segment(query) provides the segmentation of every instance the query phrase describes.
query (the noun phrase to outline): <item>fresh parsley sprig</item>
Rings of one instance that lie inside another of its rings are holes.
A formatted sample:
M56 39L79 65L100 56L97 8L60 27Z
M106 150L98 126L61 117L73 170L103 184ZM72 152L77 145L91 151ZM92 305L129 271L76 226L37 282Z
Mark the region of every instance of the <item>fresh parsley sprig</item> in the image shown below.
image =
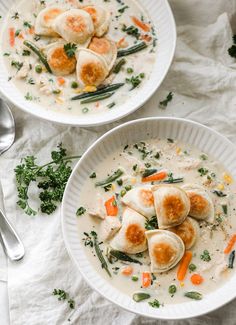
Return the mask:
M169 92L165 99L164 100L159 102L159 107L163 109L165 109L168 105L168 103L172 101L173 97L174 96L172 92Z
M69 297L69 294L62 289L54 289L52 293L55 297L56 295L59 301L63 301L67 300L68 304L71 309L74 309L75 307L75 301Z
M64 49L66 54L68 57L69 58L71 58L75 56L76 48L77 50L77 45L73 43L68 43L64 45Z
M71 165L70 167L71 160L80 158L80 156L67 156L67 152L65 148L62 147L62 143L58 145L58 150L51 152L52 161L41 166L37 165L35 156L28 156L22 159L22 163L15 168L15 172L18 195L19 199L17 203L24 211L28 215L35 215L38 213L33 209L32 209L29 203L29 187L33 182L37 182L38 188L43 190L39 193L40 204L40 209L42 213L51 214L56 210L58 203L62 201L63 194L68 180L72 171Z

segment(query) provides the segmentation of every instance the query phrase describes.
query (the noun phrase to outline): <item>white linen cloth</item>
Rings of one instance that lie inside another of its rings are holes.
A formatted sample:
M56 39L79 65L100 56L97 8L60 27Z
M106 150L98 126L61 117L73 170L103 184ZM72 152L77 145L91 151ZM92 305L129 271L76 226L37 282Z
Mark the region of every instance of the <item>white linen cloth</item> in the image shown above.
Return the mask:
M62 288L70 293L76 302L76 309L71 319L71 324L93 325L111 325L164 324L188 325L219 324L234 325L236 317L236 300L210 314L194 319L182 321L156 321L141 317L125 311L110 303L88 287L72 263L66 251L62 238L59 209L52 215L48 216L39 214L34 217L26 216L16 205L17 197L13 171L20 158L30 154L36 154L40 163L48 160L51 151L61 140L71 154L80 154L96 139L103 133L105 128L85 129L64 126L60 126L40 120L25 114L17 109L13 109L17 127L16 141L12 148L0 158L0 177L3 187L7 215L15 226L26 247L26 256L22 261L15 263L8 263L8 287L11 324L16 325L59 325L68 323L67 319L70 313L66 303L60 302L51 294L54 288ZM230 23L235 20L236 8L236 1L228 0L209 0L205 1L195 0L170 0L178 28L178 38L175 58L171 68L162 86L143 108L125 119L126 120L149 116L174 116L188 118L212 127L236 143L236 61L227 54L227 50L231 43L232 31ZM173 91L175 97L165 110L158 109L158 102L164 99L169 91ZM112 128L111 124L106 129Z

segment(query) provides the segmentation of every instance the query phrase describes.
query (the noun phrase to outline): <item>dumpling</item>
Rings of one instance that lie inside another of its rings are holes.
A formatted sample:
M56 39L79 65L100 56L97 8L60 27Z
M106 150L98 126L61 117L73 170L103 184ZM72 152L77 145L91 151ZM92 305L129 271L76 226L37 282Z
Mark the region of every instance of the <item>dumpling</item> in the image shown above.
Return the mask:
M158 224L160 229L164 229L172 227L181 224L186 218L190 210L190 201L185 191L178 187L173 185L157 185L152 188L154 198L154 202Z
M47 60L50 67L54 75L59 75L61 76L70 74L74 72L76 68L76 60L75 56L71 57L68 57L64 49L64 46L66 43L62 41L59 41L49 45L46 50L47 54Z
M189 217L187 217L183 223L175 227L171 228L169 228L169 231L173 232L180 237L183 241L186 249L190 249L195 243L198 237L199 233L199 226L197 221Z
M77 79L81 87L82 86L97 86L101 84L105 79L109 72L109 70L106 62L104 58L101 56L89 50L85 49L81 49L77 51L77 65L76 67Z
M122 225L119 231L110 243L110 245L113 249L130 254L134 254L142 252L146 250L147 246L145 232L146 231L145 226L146 219L140 214L130 208L126 208L123 214L122 221Z
M127 192L125 196L121 199L122 203L124 204L148 218L150 218L155 215L154 200L153 194L151 190L151 187L136 187L138 188L134 188Z
M92 37L94 32L94 28L93 23L91 17L88 13L83 10L77 9L70 9L60 15L55 19L53 23L53 27L54 31L58 33L62 38L68 42L75 43L82 47L87 47Z
M182 187L187 194L190 200L190 210L189 215L198 220L206 220L209 222L214 222L214 205L212 200L206 189L198 185L194 184L187 184L183 186Z
M149 254L151 262L151 273L159 273L167 271L174 267L181 259L183 257L185 249L184 244L181 238L173 233L169 231L165 230L152 230L146 232L146 236L148 241L148 246Z
M92 51L97 53L102 56L106 61L108 65L109 71L112 68L116 60L117 56L117 48L116 43L104 37L102 38L93 37L91 43L90 43L88 48Z
M53 30L52 25L55 19L66 10L58 6L50 6L52 7L48 7L39 12L39 13L36 19L35 26L35 33L39 35L46 36L52 36L50 37L58 36L58 34Z
M84 10L91 16L94 26L95 32L95 36L102 37L108 30L111 18L111 16L109 12L103 8L99 6L91 6L93 5L89 6L83 7L83 11Z

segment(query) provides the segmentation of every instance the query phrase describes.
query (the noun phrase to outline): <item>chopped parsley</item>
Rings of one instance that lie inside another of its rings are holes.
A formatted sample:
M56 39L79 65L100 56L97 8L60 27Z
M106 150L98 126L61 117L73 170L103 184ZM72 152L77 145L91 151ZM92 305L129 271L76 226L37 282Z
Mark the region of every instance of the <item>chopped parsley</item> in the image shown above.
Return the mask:
M228 53L231 57L236 58L236 35L233 35L232 40L233 38L233 45L228 49Z
M153 299L155 300L148 302L149 305L154 308L160 308L161 304L160 303L157 299Z
M215 190L212 192L215 194L219 197L226 197L227 195L221 191Z
M24 21L23 26L28 28L32 28L32 24L30 22Z
M122 31L127 33L129 35L134 37L138 40L140 36L140 33L138 28L134 26L130 26L128 27L124 24L122 28Z
M17 70L18 71L22 68L23 64L23 62L21 62L13 60L12 62L11 60L11 66L15 67Z
M173 97L173 93L171 92L170 91L164 100L159 102L159 107L163 109L165 109L168 105L168 103L172 101Z
M96 178L96 173L94 172L89 176L92 180L92 178Z
M145 229L150 230L154 230L158 228L158 223L157 218L156 216L152 216L151 219L146 221L145 224Z
M31 52L28 50L24 49L22 53L22 56L30 56Z
M168 289L169 294L174 295L176 293L177 289L176 285L172 284L174 285L170 285Z
M119 9L118 10L119 13L124 13L127 8L128 10L129 6L125 6Z
M210 254L208 250L204 250L202 254L200 256L201 260L205 261L206 262L212 261L211 260Z
M132 88L129 90L132 90L139 86L141 84L142 80L145 76L145 74L144 73L140 73L140 74L136 76L132 76L131 78L126 78L125 81L126 79L126 83L128 83L132 85Z
M14 12L16 13L10 18L15 19L19 19L19 13L18 12Z
M81 206L80 209L79 207L76 213L76 216L80 216L84 214L86 211L86 209L85 208Z
M61 289L54 289L52 293L55 297L56 295L59 301L63 301L67 300L68 304L71 309L74 309L75 307L75 302L74 300L70 298L68 293Z
M68 43L64 45L64 49L66 54L68 57L69 58L71 58L75 56L76 48L77 50L77 45L73 43Z
M209 171L205 168L201 167L203 168L199 168L198 171L199 172L201 177L208 174Z

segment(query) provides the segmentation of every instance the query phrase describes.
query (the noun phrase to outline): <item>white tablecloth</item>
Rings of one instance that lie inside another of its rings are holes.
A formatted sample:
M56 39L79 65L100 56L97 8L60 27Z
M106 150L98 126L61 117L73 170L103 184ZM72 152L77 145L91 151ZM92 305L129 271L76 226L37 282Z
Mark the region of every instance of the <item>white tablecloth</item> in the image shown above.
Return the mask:
M236 321L236 300L217 311L205 316L190 320L171 322L149 320L124 311L107 301L87 286L70 260L64 247L61 231L59 210L53 215L47 216L39 214L35 217L30 217L23 214L16 204L17 200L13 169L22 157L29 154L36 154L39 158L39 163L47 160L52 149L61 141L69 150L71 154L80 154L96 139L104 132L104 127L89 130L56 125L36 119L23 113L17 109L13 109L17 127L16 141L13 147L0 158L0 176L3 186L7 214L17 229L26 246L26 256L22 261L8 264L8 286L10 318L13 325L56 325L66 324L69 313L66 303L59 302L50 294L54 288L62 288L69 292L76 302L76 309L72 319L73 324L99 325L109 324L116 325L157 324L189 324L194 325L201 324L219 324L234 325ZM170 0L178 28L178 38L175 58L172 66L162 86L143 108L124 120L150 116L172 116L183 117L197 121L214 128L236 143L236 61L227 55L227 50L231 43L232 32L231 25L236 15L236 1L230 0ZM158 105L159 101L165 98L169 90L175 94L173 100L165 110L159 110ZM0 254L0 269L4 269L3 260Z

